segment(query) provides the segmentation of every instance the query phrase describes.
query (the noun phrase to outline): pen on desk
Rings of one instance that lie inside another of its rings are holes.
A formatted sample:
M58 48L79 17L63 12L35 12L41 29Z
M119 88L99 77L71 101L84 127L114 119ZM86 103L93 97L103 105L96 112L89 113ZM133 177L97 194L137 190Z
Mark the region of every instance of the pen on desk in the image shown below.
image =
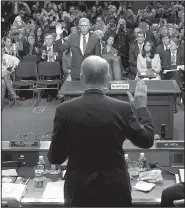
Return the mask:
M30 177L26 180L25 185L26 185L30 179Z

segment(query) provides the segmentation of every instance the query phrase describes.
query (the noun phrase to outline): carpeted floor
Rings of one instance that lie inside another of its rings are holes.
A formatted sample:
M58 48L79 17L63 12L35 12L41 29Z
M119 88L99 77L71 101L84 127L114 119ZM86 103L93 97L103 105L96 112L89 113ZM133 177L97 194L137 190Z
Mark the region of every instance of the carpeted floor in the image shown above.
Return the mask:
M53 121L55 113L56 106L61 102L57 100L53 100L52 102L48 102L47 103L45 99L41 100L38 106L39 108L41 107L45 108L43 112L34 113L33 111L35 108L33 105L32 100L18 101L15 104L13 108L10 108L7 104L7 102L5 102L4 110L2 112L2 139L3 141L8 140L12 140L16 139L16 137L17 133L21 133L31 132L36 133L40 135L43 135L52 132L53 126ZM184 109L183 111L181 107L178 107L178 113L174 114L174 139L177 140L183 140L184 138ZM50 135L46 136L38 137L44 140L50 140ZM32 137L35 135L29 135L28 139ZM22 134L20 137L21 138Z

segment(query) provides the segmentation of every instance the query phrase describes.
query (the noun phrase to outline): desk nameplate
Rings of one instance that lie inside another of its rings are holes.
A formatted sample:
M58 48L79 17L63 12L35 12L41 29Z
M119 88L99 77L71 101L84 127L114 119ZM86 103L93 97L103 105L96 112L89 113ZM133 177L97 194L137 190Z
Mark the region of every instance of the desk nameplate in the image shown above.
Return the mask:
M12 140L11 142L10 140L9 146L12 147L40 147L40 141L26 141Z
M119 83L121 84L117 83L111 83L110 86L111 90L129 90L129 83Z
M168 148L166 149L171 148L175 149L184 148L184 141L158 141L160 142L156 142L156 148Z

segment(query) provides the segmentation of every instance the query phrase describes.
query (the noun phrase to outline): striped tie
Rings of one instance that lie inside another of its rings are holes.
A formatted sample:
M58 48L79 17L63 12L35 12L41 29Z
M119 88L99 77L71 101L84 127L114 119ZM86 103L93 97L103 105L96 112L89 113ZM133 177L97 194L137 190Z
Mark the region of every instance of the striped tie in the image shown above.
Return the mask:
M83 54L85 54L86 46L87 42L86 44L86 38L87 37L83 36Z

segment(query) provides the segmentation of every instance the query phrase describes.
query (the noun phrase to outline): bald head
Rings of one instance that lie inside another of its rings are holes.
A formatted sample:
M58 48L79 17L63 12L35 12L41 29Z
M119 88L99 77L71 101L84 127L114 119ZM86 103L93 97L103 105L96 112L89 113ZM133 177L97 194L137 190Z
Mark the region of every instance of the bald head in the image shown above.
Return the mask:
M86 58L83 62L81 68L81 80L82 84L87 85L100 85L105 86L109 80L109 66L108 62L104 59L98 56L93 55Z

